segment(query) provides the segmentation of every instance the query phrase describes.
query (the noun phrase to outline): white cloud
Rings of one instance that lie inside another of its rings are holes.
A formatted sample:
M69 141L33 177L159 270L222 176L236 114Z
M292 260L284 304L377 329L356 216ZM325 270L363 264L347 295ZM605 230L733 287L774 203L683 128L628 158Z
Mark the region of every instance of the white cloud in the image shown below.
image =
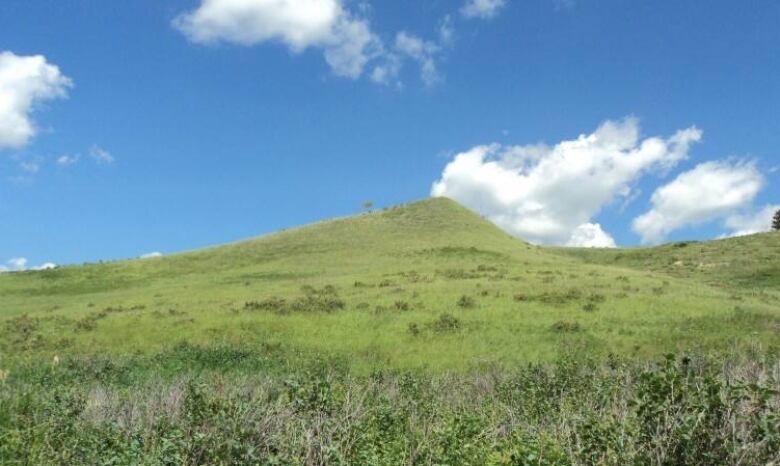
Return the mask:
M17 149L25 146L36 133L37 129L32 119L32 114L38 104L47 100L66 97L68 88L72 86L72 81L61 73L58 67L47 62L46 58L40 55L30 56L19 56L9 51L0 52L0 149L8 148Z
M424 40L412 34L402 31L397 34L395 44L395 48L399 53L408 57L418 62L421 70L421 78L424 83L429 86L435 84L440 78L435 59L435 55L442 49L439 45L433 42Z
M506 3L506 0L467 0L461 9L461 14L467 18L477 18L488 19L496 16L500 9L504 7Z
M295 51L300 51L308 47L320 45L330 39L335 24L344 13L339 2L335 0L203 0L197 10L177 16L173 24L192 41L198 43L229 42L244 45L253 45L271 40L281 41Z
M614 239L607 233L603 230L599 224L587 223L579 226L573 231L570 239L566 245L572 247L607 248L612 248L616 247Z
M7 260L7 264L11 270L18 271L25 270L28 262L27 258L19 257Z
M64 155L59 157L58 157L56 161L57 165L62 166L67 166L75 164L79 160L79 156L78 155L74 156Z
M25 161L20 163L20 167L26 172L32 174L33 174L37 173L40 169L40 163L37 161Z
M286 46L295 54L310 48L320 50L335 75L358 80L369 67L369 79L377 83L402 87L399 77L405 59L419 63L422 82L429 86L441 80L436 58L444 46L453 43L454 31L451 15L445 15L438 26L436 41L427 41L404 31L397 33L394 42L386 45L372 29L368 20L363 17L367 8L361 3L357 4L357 14L344 7L346 0L202 0L197 8L174 19L173 26L185 35L191 42L201 44L228 43L249 46L275 41ZM485 14L492 9L498 9L503 1L483 0L479 0L475 7Z
M367 20L355 17L343 7L340 0L202 0L200 6L193 11L179 15L172 24L193 42L203 44L224 42L250 46L270 41L283 42L294 54L311 47L322 49L327 62L337 75L354 79L360 77L367 63L382 53L382 43L372 31Z
M589 233L603 245L608 245L607 234L587 225L602 208L617 198L629 197L632 192L632 184L641 176L652 170L669 169L687 156L690 145L700 140L702 132L693 127L679 131L667 139L656 137L640 139L638 122L634 117L618 121L605 121L594 133L549 146L543 144L507 147L496 144L476 147L457 155L445 168L439 181L433 184L431 195L449 197L484 215L512 234L534 243L563 245L578 242Z
M651 199L652 207L649 211L635 219L632 226L633 230L640 235L643 243L656 243L661 241L670 233L681 228L727 217L750 204L763 185L763 178L752 163L712 161L700 164L693 169L681 174L674 180L656 190Z
M400 82L398 79L402 66L402 59L396 54L390 53L385 55L383 63L375 66L370 75L370 79L375 83L388 85L395 83L398 87L402 87Z
M155 252L157 251L148 253L140 255L139 258L142 259L149 259L161 257L164 255L160 252Z
M372 81L382 84L395 84L399 87L403 86L398 78L405 60L411 60L420 65L420 78L426 86L432 86L441 80L436 60L437 56L442 52L443 46L433 41L428 41L406 31L401 31L396 36L393 48L383 54L381 62L374 67L370 76ZM439 31L439 39L447 46L452 39L452 31L448 17L444 21Z
M98 164L103 165L111 164L115 161L115 157L108 151L96 145L92 145L87 152L88 157ZM59 157L55 161L58 166L65 167L73 165L79 162L82 158L82 154L68 155L67 154Z
M36 271L53 269L57 267L56 264L49 262L28 268L28 259L21 257L18 257L7 260L5 264L0 264L0 273L15 272L20 272L28 270L32 270Z
M97 162L101 164L107 164L114 163L115 159L112 154L107 151L96 145L93 145L89 151L89 156Z
M34 266L32 270L38 270L36 271L44 270L48 270L56 268L57 267L56 263L48 262L35 267Z
M450 45L453 43L455 35L452 18L450 15L446 15L441 21L439 28L439 42L444 45Z
M555 5L555 9L558 10L573 10L576 6L576 0L553 0L553 4Z
M367 21L361 20L347 20L339 22L335 29L335 33L330 43L325 49L325 57L327 62L336 75L353 79L359 78L368 62L382 53L382 45L380 40L373 34Z
M780 209L780 205L768 205L756 212L735 214L731 215L725 219L724 226L731 231L724 236L730 237L750 235L756 233L767 232L772 229L772 223L774 215Z

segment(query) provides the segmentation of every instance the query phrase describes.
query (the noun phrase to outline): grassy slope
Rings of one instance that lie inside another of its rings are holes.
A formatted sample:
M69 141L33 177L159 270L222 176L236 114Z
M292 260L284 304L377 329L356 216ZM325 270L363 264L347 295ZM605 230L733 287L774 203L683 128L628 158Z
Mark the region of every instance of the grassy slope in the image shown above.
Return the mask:
M645 357L693 347L718 348L754 340L770 345L780 344L778 295L772 290L777 274L754 285L763 287L759 293L713 286L711 281L693 279L668 266L668 257L654 250L608 252L625 255L626 260L584 251L567 253L528 245L512 238L451 200L434 199L373 213L321 223L230 245L155 259L120 262L0 275L0 353L4 355L151 352L182 341L201 344L226 343L278 346L345 356L356 368L429 366L435 369L460 369L484 363L512 363L552 359L563 351L617 352ZM301 297L304 284L319 289L331 284L347 306L338 312L294 312L283 316L270 311L245 309L245 303L276 297L294 300ZM460 328L450 329L435 325L444 312L459 320ZM472 299L475 305L463 307L457 304L463 295ZM697 244L674 250L694 253ZM727 267L717 277L725 279L733 268ZM755 247L744 248L757 257Z
M759 294L774 294L780 291L780 234L773 232L706 242L689 241L675 243L649 248L619 249L605 249L559 248L549 250L568 256L578 258L588 263L615 266L659 272L678 278L698 280L716 287L738 291L747 291Z

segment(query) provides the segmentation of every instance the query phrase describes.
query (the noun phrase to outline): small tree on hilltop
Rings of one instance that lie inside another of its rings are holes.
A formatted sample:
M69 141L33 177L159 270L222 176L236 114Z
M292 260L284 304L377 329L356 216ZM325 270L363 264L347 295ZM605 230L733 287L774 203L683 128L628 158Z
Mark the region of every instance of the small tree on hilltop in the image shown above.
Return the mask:
M371 200L367 201L364 201L362 204L362 208L367 211L370 212L374 205L373 201L369 201Z
M780 210L778 210L775 214L773 218L772 229L775 231L780 231Z

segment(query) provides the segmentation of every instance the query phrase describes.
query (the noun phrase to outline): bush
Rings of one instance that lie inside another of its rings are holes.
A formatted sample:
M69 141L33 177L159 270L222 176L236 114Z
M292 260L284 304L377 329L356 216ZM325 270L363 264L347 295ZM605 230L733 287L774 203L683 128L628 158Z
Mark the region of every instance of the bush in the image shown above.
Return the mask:
M261 301L250 301L245 303L244 309L251 311L268 311L280 314L284 314L306 312L319 312L330 313L345 309L346 303L339 298L334 286L328 285L319 290L309 286L301 287L305 295L289 301L283 298L275 297L271 297Z
M434 321L429 324L429 327L436 332L444 333L457 331L461 326L460 320L448 313L443 313Z
M466 309L474 308L476 305L475 299L471 297L466 295L462 295L458 300L457 302L457 306Z
M0 390L0 464L69 465L178 465L182 464L247 465L291 465L318 464L368 466L409 464L462 466L685 465L775 465L780 457L780 381L773 375L777 360L682 358L670 356L655 365L612 357L598 362L567 356L551 363L436 375L423 370L401 371L374 370L369 376L352 375L335 359L272 359L273 351L225 347L198 347L182 344L165 353L127 358L67 358L54 367L49 359L30 362L14 369ZM167 367L180 369L161 378Z
M559 333L573 333L580 332L582 329L579 323L575 322L567 321L558 321L552 325L552 331Z

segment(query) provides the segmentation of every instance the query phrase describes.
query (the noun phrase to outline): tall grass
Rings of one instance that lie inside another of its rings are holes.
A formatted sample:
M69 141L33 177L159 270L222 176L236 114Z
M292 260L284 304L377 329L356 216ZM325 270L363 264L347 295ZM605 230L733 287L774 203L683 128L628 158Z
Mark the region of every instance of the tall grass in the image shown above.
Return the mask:
M775 464L780 458L780 364L755 353L719 362L706 357L668 357L656 363L640 363L614 358L599 362L566 356L552 364L534 364L518 368L492 367L466 373L434 374L424 371L377 371L369 375L353 375L343 362L307 357L290 360L273 351L257 353L235 348L205 348L181 346L172 351L151 356L116 359L65 358L58 364L31 361L16 367L0 390L0 464L225 465L671 465Z

